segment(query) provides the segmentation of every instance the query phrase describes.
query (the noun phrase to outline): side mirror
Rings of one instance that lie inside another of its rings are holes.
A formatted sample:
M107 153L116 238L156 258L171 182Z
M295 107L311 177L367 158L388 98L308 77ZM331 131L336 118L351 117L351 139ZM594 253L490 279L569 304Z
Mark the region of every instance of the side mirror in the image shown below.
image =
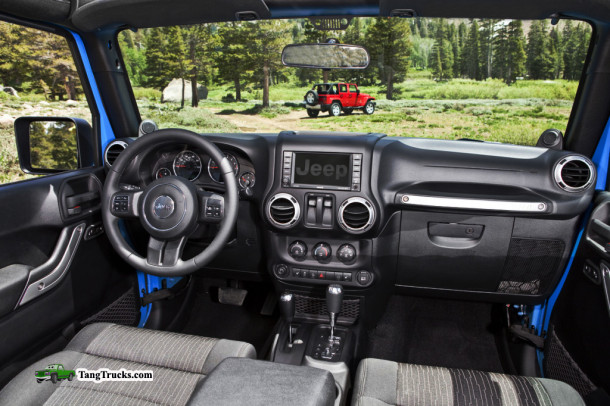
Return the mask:
M91 127L87 121L79 118L51 117L19 117L14 124L18 156L21 169L27 174L48 174L66 171L94 165L94 152Z

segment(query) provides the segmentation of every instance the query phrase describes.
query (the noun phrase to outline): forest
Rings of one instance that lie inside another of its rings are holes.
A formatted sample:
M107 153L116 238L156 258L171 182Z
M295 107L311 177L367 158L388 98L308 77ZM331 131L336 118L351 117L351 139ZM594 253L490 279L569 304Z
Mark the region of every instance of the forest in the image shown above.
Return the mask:
M553 26L546 20L527 21L513 20L464 20L419 18L409 19L387 18L355 18L345 31L321 31L316 29L310 20L276 20L165 27L120 32L119 41L126 68L133 86L162 90L174 77L191 81L192 104L197 107L196 84L211 86L231 84L233 92L228 99L242 100L242 89L249 87L261 89L262 106L269 106L269 87L280 84L303 86L322 80L350 80L362 85L380 85L387 100L398 99L402 96L395 85L407 79L410 73L427 72L438 82L459 78L480 81L490 78L499 79L509 85L518 80L579 80L592 32L587 23L564 20ZM78 99L82 92L71 56L63 38L34 30L24 30L14 25L0 22L0 83L23 92L44 94L47 99ZM323 78L324 73L318 70L286 68L281 65L280 56L282 48L289 43L311 43L324 42L329 38L337 38L340 42L363 45L370 51L371 63L368 69L361 71L332 70Z
M120 42L126 65L133 85L161 89L173 78L187 78L195 89L197 83L213 84L230 82L234 85L236 101L241 99L241 88L250 85L262 87L262 106L269 106L268 87L281 83L294 83L299 86L322 80L323 72L309 69L289 69L282 67L279 56L283 47L290 43L317 43L334 37L343 43L363 45L369 50L371 61L369 68L363 71L332 71L325 80L351 80L363 85L381 84L388 100L399 98L394 92L394 85L405 80L410 71L430 71L434 78L441 81L457 78L480 80L497 77L509 85L519 79L556 79L579 80L592 31L586 23L567 21L554 25L545 20L523 22L519 20L455 20L420 18L411 19L385 18L355 18L345 31L318 31L309 20L277 20L242 23L231 23L147 29L136 32L122 31Z

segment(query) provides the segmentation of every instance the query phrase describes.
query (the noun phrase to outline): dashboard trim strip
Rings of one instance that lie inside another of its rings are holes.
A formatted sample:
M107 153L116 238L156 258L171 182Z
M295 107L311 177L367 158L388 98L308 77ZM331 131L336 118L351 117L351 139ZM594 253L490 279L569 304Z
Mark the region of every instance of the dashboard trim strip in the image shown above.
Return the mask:
M430 196L418 195L408 195L404 194L399 196L401 204L415 206L423 206L460 209L489 210L496 211L519 212L533 212L537 213L546 212L548 205L543 202L529 202L501 200L475 199Z

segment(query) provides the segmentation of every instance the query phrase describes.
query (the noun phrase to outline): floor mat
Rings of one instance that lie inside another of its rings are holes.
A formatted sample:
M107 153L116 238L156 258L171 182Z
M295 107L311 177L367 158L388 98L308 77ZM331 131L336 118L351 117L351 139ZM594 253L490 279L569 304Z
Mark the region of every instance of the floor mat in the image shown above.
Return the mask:
M490 329L492 306L488 304L399 296L393 296L382 318L375 329L369 332L368 350L365 356L401 362L437 366L472 369L490 372L503 372L494 337Z
M259 358L263 357L264 347L278 319L277 312L272 316L262 316L260 312L266 297L268 290L260 284L247 285L248 293L242 306L237 306L218 303L216 299L217 288L209 285L205 282L196 279L196 292L189 318L182 332L188 334L242 341L250 343L255 346Z

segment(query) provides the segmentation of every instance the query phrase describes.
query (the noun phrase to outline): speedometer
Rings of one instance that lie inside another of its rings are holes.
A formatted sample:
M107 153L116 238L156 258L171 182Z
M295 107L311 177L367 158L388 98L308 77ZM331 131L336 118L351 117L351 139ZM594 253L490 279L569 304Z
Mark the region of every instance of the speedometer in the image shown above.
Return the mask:
M178 154L174 160L173 164L174 174L177 176L183 177L191 181L197 179L201 173L202 167L202 163L200 157L195 153L191 151L187 150Z
M218 183L225 183L221 181L221 174L219 166L213 159L210 159L208 163L208 172L212 180ZM237 175L239 171L239 165L237 159L232 155L228 153L224 153L225 157L229 160L229 162L234 171L234 174Z

